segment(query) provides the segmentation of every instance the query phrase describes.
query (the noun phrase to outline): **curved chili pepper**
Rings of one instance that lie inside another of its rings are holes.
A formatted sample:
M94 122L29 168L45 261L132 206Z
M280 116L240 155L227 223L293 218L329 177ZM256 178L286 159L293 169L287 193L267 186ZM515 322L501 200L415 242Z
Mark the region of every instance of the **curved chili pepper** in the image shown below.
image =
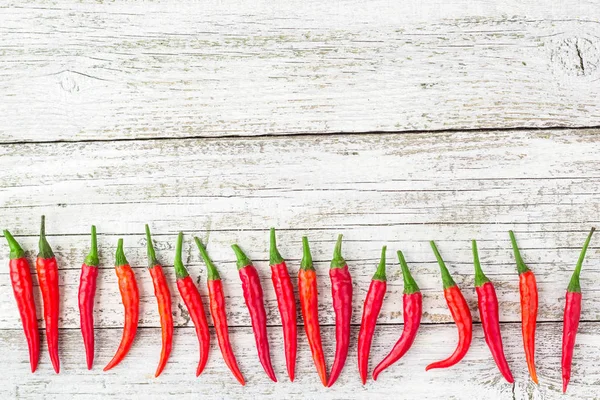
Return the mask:
M570 380L573 354L574 347L581 314L581 306L582 296L579 278L583 262L592 236L596 228L592 228L584 244L574 271L567 289L564 316L562 347L562 357L561 361L563 385L563 393L566 393L567 387Z
M210 336L208 324L202 300L199 291L182 262L182 256L183 234L181 231L178 236L174 264L178 288L180 295L183 299L191 319L194 324L199 343L199 361L196 372L196 376L199 376L203 371L207 363L210 346Z
M383 302L387 287L385 270L386 258L386 246L383 246L379 265L373 277L365 299L361 324L358 339L358 368L361 379L363 385L366 384L368 369L368 361L373 337L377 321Z
M267 322L262 289L259 277L256 268L236 243L231 246L236 256L238 272L241 280L244 297L251 319L252 326L254 333L259 359L264 370L272 381L277 382L277 380L271 362L267 331Z
M237 363L231 344L229 336L226 309L225 299L222 282L218 271L209 257L204 247L199 238L195 237L195 242L207 267L207 284L209 292L210 306L210 310L220 350L227 366L241 385L245 385L245 381Z
M27 341L29 352L31 372L35 372L39 361L40 345L36 311L33 292L33 286L29 264L24 251L8 230L4 230L3 233L8 242L10 249L10 260L9 264L10 276L14 294L17 303L24 332Z
M511 372L504 353L500 325L498 301L493 283L486 277L481 268L478 253L476 241L472 240L472 248L474 260L475 274L475 286L478 298L478 304L485 340L501 373L509 383L514 383L514 379Z
M303 247L303 256L298 275L298 288L302 314L304 322L304 327L313 359L315 365L319 376L323 385L327 387L326 365L322 345L319 321L318 316L318 296L316 272L313 266L312 258L307 237L302 237Z
M445 298L454 320L457 326L459 335L459 342L454 352L451 356L444 360L432 363L426 367L426 371L436 368L446 368L454 365L461 361L466 354L470 346L472 338L472 318L469 307L463 295L449 273L441 256L434 242L433 240L430 243L441 270Z
M401 250L397 253L402 269L404 285L403 302L403 313L404 327L401 336L394 346L390 353L378 364L373 373L373 379L376 380L379 374L384 370L399 360L411 347L416 337L420 325L422 313L422 295L419 288L411 275Z
M167 281L164 274L162 267L157 260L152 242L149 226L146 223L145 227L147 242L147 253L149 261L148 268L152 278L155 296L157 300L159 314L160 318L162 338L162 345L159 363L155 373L155 378L160 375L166 365L172 349L173 333L173 321L171 300L171 296Z
M121 342L113 358L103 370L108 371L120 363L128 353L134 340L137 331L139 316L139 292L134 273L127 260L124 254L123 247L123 239L119 239L116 252L115 269L118 279L120 292L125 312L125 319Z
M296 304L293 287L286 264L279 252L276 246L275 228L271 228L270 233L270 264L272 272L272 280L282 321L282 325L284 337L284 341L286 364L290 381L294 382L297 350L297 327Z
M60 368L59 355L58 351L59 337L58 323L59 315L59 294L58 271L57 262L52 250L45 237L45 216L42 215L39 245L39 253L36 260L36 268L39 284L42 294L43 300L44 318L46 326L46 332L49 354L55 372L59 374Z
M538 380L535 367L535 337L538 303L538 291L535 276L531 270L524 264L520 254L513 231L509 231L511 241L519 275L519 283L521 303L522 325L522 333L527 364L531 378L534 383L538 384Z
M341 255L342 235L339 234L332 259L329 273L332 286L332 291L333 305L336 317L336 351L334 361L332 366L328 383L328 387L332 386L338 378L344 366L348 354L350 335L350 329L352 310L352 280L348 269L348 265Z
M86 362L88 370L92 369L94 357L94 318L93 313L99 262L97 246L96 227L92 224L91 231L91 248L89 253L82 264L81 271L78 295L78 301L80 316L80 327L83 339L86 355Z

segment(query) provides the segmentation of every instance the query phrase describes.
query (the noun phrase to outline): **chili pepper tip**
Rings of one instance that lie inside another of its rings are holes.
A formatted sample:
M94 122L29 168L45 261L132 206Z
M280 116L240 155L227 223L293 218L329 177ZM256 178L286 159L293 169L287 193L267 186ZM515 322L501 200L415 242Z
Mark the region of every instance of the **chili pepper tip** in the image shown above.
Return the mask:
M183 232L179 232L177 239L177 241L174 262L174 266L176 277L176 279L181 279L186 278L189 274L182 261Z
M127 265L129 264L124 254L123 245L123 239L119 237L115 258L115 265L116 267L120 266Z
M91 244L90 251L86 258L85 257L84 263L89 266L98 266L99 264L98 252L97 243L96 226L92 224L91 229Z
M382 248L380 261L379 263L376 271L372 278L374 280L382 281L386 282L386 270L385 272L386 264L386 252L387 246L383 246Z
M16 259L24 257L24 251L19 244L10 233L8 230L4 230L3 233L8 242L8 243L10 250L10 259Z
M40 235L39 244L39 249L38 258L47 259L54 257L53 252L49 244L46 239L45 232L45 217L43 214L41 217Z
M490 281L483 272L481 268L476 241L477 240L472 240L472 251L474 259L475 277L474 281L476 287L479 287Z
M160 265L159 264L156 258L155 252L152 241L149 226L147 223L145 226L145 230L147 242L148 267L151 268L156 265Z
M404 289L403 293L408 295L409 294L420 292L420 290L411 273L406 262L402 252L397 250L397 255L401 266L403 277L404 285Z
M306 236L302 236L303 252L303 256L301 262L300 268L304 270L314 270L312 256L310 250L308 239Z
M270 265L274 265L283 263L284 261L283 257L282 257L277 248L276 243L276 239L275 228L271 228L270 231Z
M334 250L333 259L332 259L330 268L333 269L338 268L342 268L346 266L346 262L342 256L341 254L342 242L343 235L339 233L337 240Z
M440 254L434 241L430 241L430 244L437 260L439 265L442 277L443 287L445 289L455 286L457 286L455 282L449 272Z
M231 246L236 256L237 260L237 266L238 270L244 268L245 266L252 265L251 261L245 254L237 244L234 244Z

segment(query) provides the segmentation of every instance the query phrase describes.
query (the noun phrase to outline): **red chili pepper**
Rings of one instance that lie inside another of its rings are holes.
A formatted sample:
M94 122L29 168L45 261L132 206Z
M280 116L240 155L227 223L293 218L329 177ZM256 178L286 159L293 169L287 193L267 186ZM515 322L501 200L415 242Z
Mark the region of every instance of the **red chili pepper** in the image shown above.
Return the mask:
M191 319L195 327L197 336L199 341L199 361L196 372L196 376L199 376L203 371L207 363L210 346L210 336L208 324L202 300L199 291L182 262L183 233L181 231L178 236L174 264L177 281L177 285L180 295L183 299Z
M472 338L472 318L469 307L463 295L449 273L442 258L434 242L430 242L440 267L446 301L458 329L459 337L459 342L454 352L451 356L444 360L432 363L426 367L426 371L436 368L446 368L454 365L461 361L466 354L470 346Z
M19 310L24 332L28 345L30 359L31 373L35 372L39 360L40 346L40 342L37 322L37 318L33 292L33 286L29 264L24 251L8 230L4 230L4 235L8 242L10 249L10 260L9 265L11 281L16 302Z
M524 263L521 257L513 231L509 231L510 236L519 275L519 282L521 302L522 326L522 333L527 364L531 378L534 383L538 384L538 380L535 367L535 337L538 303L538 291L535 277L533 273Z
M78 296L78 301L80 316L80 324L86 355L86 361L88 370L92 369L94 357L94 318L93 314L99 261L97 247L96 227L92 225L91 230L91 248L89 253L82 264Z
M278 308L281 316L284 337L284 341L286 364L290 381L294 382L297 347L297 327L296 304L293 287L286 264L279 252L276 246L275 228L271 228L270 233L270 264L272 272L272 280L278 304Z
M380 362L374 370L372 379L376 380L379 374L384 370L399 360L411 347L416 337L420 325L422 313L422 295L419 288L411 275L401 250L397 254L402 268L404 284L403 305L403 312L404 326L402 334L390 353Z
M348 265L341 255L342 235L339 234L332 259L329 273L332 286L332 293L333 305L336 317L336 352L328 383L328 387L332 386L338 378L344 366L348 354L350 335L350 329L352 310L352 280L348 269Z
M149 261L148 268L152 278L154 289L154 293L157 300L158 308L160 318L162 337L162 345L160 359L155 374L155 378L160 375L166 365L172 349L173 335L173 321L171 301L171 296L167 281L161 265L157 261L152 242L149 226L146 223L145 227L147 242L147 253Z
M137 331L139 316L139 292L134 273L127 260L124 254L123 247L123 239L119 239L116 252L115 269L118 279L120 292L125 312L125 319L121 342L113 358L103 370L108 371L120 363L128 353L134 340Z
M60 368L59 355L58 351L59 337L58 323L59 315L59 294L58 271L57 262L52 250L45 237L45 216L42 215L39 245L39 253L36 260L36 267L39 285L41 289L43 300L44 317L46 325L46 332L49 354L55 372L59 374Z
M571 369L574 347L581 314L581 306L582 296L579 278L583 262L592 236L596 228L592 228L584 244L574 271L567 289L564 316L562 347L562 358L561 363L562 367L563 389L563 393L566 393L567 388L571 375Z
M373 277L365 299L361 324L358 339L358 368L361 379L363 385L366 384L368 369L368 363L371 346L376 324L383 302L387 287L385 270L386 258L386 246L383 246L379 265Z
M478 298L478 302L480 317L484 333L485 340L501 373L510 384L515 382L504 354L500 325L498 301L493 283L486 277L481 268L476 242L474 239L472 242L472 248L474 260L475 274L475 286Z
M298 289L305 330L311 351L312 357L318 373L323 385L327 387L327 382L326 367L322 345L318 315L318 296L316 272L313 266L312 257L310 251L307 237L303 237L303 256L298 276Z
M259 359L265 371L271 380L277 383L277 380L271 362L267 331L267 322L262 289L259 276L256 269L248 258L239 247L235 243L232 248L236 255L238 272L242 283L242 287L245 301L250 314L252 326L254 333Z
M245 381L237 363L231 344L229 336L227 319L225 299L222 282L218 271L209 257L204 247L199 238L195 237L196 244L207 267L207 284L209 292L210 308L213 322L219 346L225 362L228 367L241 385L245 385Z

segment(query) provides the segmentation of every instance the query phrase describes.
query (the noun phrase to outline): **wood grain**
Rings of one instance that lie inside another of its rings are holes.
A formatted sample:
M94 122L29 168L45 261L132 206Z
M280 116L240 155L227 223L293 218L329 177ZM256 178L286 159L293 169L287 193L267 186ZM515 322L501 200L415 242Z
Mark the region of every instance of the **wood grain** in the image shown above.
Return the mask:
M596 1L513 1L503 4L454 0L442 3L412 0L403 2L343 0L333 2L305 1L277 1L191 2L187 1L79 3L42 0L1 6L0 102L0 142L34 142L247 135L532 127L600 126L599 90L600 68L600 10Z
M8 145L0 147L1 219L34 258L40 213L48 213L47 230L61 267L62 328L78 327L76 296L80 266L88 248L90 223L98 224L102 261L97 302L97 325L103 327L121 327L122 315L115 275L111 269L116 238L124 235L127 255L140 282L142 302L141 326L159 327L150 278L147 272L143 224L150 221L159 257L171 282L175 232L185 230L184 260L205 294L206 272L191 239L196 234L204 240L224 279L231 325L250 326L243 299L230 245L237 241L255 261L263 279L270 325L280 324L267 263L267 228L277 226L280 247L295 278L301 255L301 235L309 234L319 276L321 317L324 324L333 324L327 268L337 233L345 234L344 254L350 264L355 287L353 323L359 323L361 305L383 244L403 250L425 295L425 323L452 322L441 292L439 270L427 241L435 239L454 276L475 310L471 239L478 238L484 271L495 281L502 304L501 319L507 322L520 321L518 281L507 231L514 228L526 261L537 275L541 294L540 321L561 321L565 289L589 228L598 222L598 179L600 140L596 130L553 132L480 132L391 135L365 135L342 138L313 136L284 138L163 140L120 143L79 143ZM586 295L583 319L600 321L600 305L597 301L600 266L597 260L599 246L593 240L581 279ZM380 318L381 323L396 324L400 321L402 280L393 250L388 253L389 293ZM7 278L0 281L0 329L18 329L19 322L6 272L0 272ZM191 324L178 295L174 294L177 325ZM0 253L0 263L6 264L7 251Z
M34 374L29 373L26 347L20 331L0 330L0 345L4 350L0 369L5 383L0 388L1 398L38 399L41 395L46 399L70 398L99 399L109 396L127 399L139 398L140 394L153 399L172 398L239 398L258 393L264 398L294 397L335 399L342 398L380 398L400 390L397 397L404 399L422 398L525 399L535 398L554 399L596 399L600 368L596 362L600 347L598 339L599 323L582 323L577 341L572 379L567 397L561 394L560 359L561 323L545 323L538 326L537 364L540 382L540 387L530 384L524 358L519 324L505 324L502 331L508 360L516 380L514 388L502 379L485 344L481 325L475 327L472 347L462 362L451 369L424 372L427 364L447 356L455 346L456 328L451 325L422 326L414 345L404 358L381 374L376 383L371 380L364 387L360 384L356 364L357 327L353 328L348 361L337 384L329 389L323 388L318 379L303 330L300 334L296 382L290 383L286 376L280 327L269 328L269 334L274 365L279 381L276 385L269 381L259 364L250 327L233 328L231 334L238 361L248 383L244 389L237 383L225 366L214 339L206 371L197 379L194 373L198 358L198 345L193 329L176 328L173 353L162 375L158 378L153 377L154 368L159 356L160 332L158 328L141 329L127 358L117 367L108 373L101 372L101 367L108 362L119 342L120 329L97 329L97 357L92 371L86 370L80 331L73 329L61 330L61 374L55 375L51 370L45 345L38 371ZM370 371L387 353L400 334L401 326L379 326L376 331L370 361ZM324 327L323 333L327 364L331 366L334 350L334 327Z

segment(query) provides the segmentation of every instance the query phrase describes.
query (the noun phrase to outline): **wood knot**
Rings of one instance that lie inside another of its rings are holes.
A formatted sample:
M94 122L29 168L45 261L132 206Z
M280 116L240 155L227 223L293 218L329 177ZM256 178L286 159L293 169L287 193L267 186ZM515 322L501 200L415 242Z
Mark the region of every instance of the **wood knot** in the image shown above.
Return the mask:
M551 57L553 64L569 75L574 76L591 76L598 72L600 65L600 47L598 41L585 37L574 36L560 39L553 48Z
M60 81L60 85L62 89L70 93L76 92L80 90L76 82L72 73L68 71L67 71L63 73Z

